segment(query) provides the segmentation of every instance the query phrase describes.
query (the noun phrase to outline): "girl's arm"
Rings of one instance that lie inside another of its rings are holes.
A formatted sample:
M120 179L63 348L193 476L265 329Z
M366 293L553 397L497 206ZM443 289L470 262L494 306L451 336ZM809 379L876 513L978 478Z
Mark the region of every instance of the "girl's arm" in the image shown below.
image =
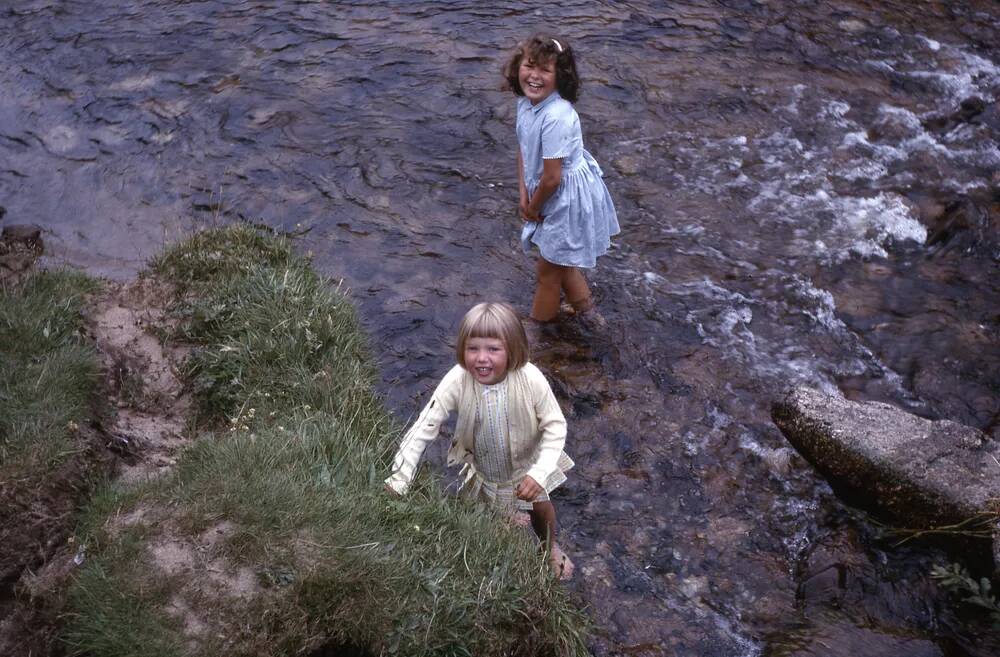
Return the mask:
M526 475L542 486L551 474L556 470L559 458L564 448L567 431L566 421L551 388L540 373L541 380L535 383L538 389L535 405L535 410L541 435L538 454L535 462L528 471Z
M517 169L519 188L519 207L522 217L526 216L527 208L529 200L526 183L525 184L523 169L523 160L520 148L518 144L517 153Z
M438 436L442 424L456 407L460 380L456 380L456 375L461 376L461 367L456 365L436 388L429 403L423 409L417 419L404 435L393 460L392 473L384 482L386 486L399 495L404 495L415 475L420 459L428 444Z
M528 204L525 214L525 218L532 221L540 221L544 218L540 214L541 209L550 196L557 190L561 182L562 158L548 158L543 160L543 171L538 185Z

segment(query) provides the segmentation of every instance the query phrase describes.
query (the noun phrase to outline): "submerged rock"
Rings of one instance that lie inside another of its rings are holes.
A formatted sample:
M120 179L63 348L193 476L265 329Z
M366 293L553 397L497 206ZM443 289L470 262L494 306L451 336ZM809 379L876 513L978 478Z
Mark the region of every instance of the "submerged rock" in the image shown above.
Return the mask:
M976 429L950 421L929 421L884 403L872 402L860 403L833 396L805 387L798 387L772 408L772 417L789 441L835 485L863 495L868 503L889 512L904 523L923 528L951 526L966 522L962 529L993 530L993 564L1000 564L1000 544L997 540L1000 499L1000 446Z
M0 238L0 281L27 271L44 251L44 245L42 240L40 227L32 225L11 225L3 228ZM0 213L1 218L4 213Z

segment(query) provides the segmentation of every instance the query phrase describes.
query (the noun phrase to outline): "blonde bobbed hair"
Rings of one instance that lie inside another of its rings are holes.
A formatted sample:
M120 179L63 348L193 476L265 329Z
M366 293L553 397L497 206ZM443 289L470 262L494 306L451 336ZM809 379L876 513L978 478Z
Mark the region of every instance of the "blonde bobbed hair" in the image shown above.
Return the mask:
M504 342L508 357L508 370L517 370L529 361L530 352L527 338L522 324L517 312L509 304L500 302L484 302L476 305L466 313L460 324L456 349L456 358L459 365L465 366L464 353L468 340L473 337L499 339Z

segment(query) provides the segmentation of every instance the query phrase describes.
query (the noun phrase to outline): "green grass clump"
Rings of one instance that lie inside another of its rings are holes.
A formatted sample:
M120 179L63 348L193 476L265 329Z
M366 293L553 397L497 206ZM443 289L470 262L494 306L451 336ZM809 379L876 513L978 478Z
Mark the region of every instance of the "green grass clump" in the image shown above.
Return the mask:
M288 250L287 243L242 226L211 231L170 250L156 262L157 273L186 291L176 310L184 319L175 335L197 345L185 369L198 401L200 438L184 455L173 474L135 490L104 493L80 532L92 555L77 585L68 637L76 652L98 655L133 655L145 632L158 652L206 655L301 654L323 647L373 655L585 655L585 619L551 575L526 532L509 527L493 510L445 496L432 478L422 477L406 499L391 498L381 488L399 432L372 389L377 376L351 303ZM162 556L166 542L180 549L186 570L164 568Z
M216 283L225 278L240 275L263 266L278 268L288 265L294 258L290 243L287 239L264 234L261 230L246 224L239 224L228 228L209 230L197 233L186 241L166 251L152 261L152 269L162 276L183 287Z
M0 480L13 481L8 476L22 478L33 471L44 473L73 454L73 429L92 419L91 397L99 369L96 355L79 334L83 324L80 312L87 294L98 289L95 281L80 274L66 271L38 272L20 283L6 285L0 288Z
M971 576L965 567L957 563L953 563L946 566L939 565L932 568L930 576L946 590L958 597L963 603L974 606L988 613L994 629L1000 629L1000 600L994 592L990 579L983 577L977 579Z

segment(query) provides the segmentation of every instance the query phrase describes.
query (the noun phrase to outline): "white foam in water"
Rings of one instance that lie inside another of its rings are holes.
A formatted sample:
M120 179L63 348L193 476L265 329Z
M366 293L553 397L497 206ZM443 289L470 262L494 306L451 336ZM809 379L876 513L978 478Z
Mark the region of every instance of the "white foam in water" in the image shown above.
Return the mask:
M803 93L807 87L802 83L792 86L792 98L788 105L786 105L784 109L790 113L795 115L799 115L799 103L802 99Z
M767 304L768 323L773 324L775 315L780 315L781 311L776 310L770 300L759 301L750 299L739 293L727 290L706 279L702 281L675 286L672 292L686 296L699 296L710 302L707 307L687 313L686 321L694 326L704 343L716 347L727 357L750 365L757 374L783 382L808 383L819 387L824 390L836 389L834 382L820 372L820 364L813 359L801 360L793 352L802 351L796 344L784 345L755 334L748 326L754 315L751 306ZM796 340L785 330L783 339Z
M751 321L753 314L750 308L745 307L727 309L721 315L720 325L723 331L729 333L736 334L738 328L745 330Z
M810 519L817 517L819 503L815 500L794 498L783 500L779 498L775 511L782 519L786 519L793 524L805 523L804 527L800 526L782 541L788 551L789 560L794 563L800 559L811 543L812 528Z
M935 99L936 108L923 114L884 102L870 126L860 123L845 100L821 96L822 91L800 84L792 88L789 104L779 110L789 117L789 126L761 138L740 136L714 140L701 137L687 140L684 171L698 189L726 194L738 189L759 232L750 241L780 230L783 237L768 244L779 250L778 261L794 266L800 260L829 265L853 258L887 257L889 244L907 241L925 244L928 232L902 194L889 191L920 183L927 163L940 162L941 174L931 184L964 191L985 184L974 168L1000 168L1000 147L977 126L960 122L942 135L928 129L928 119L951 115L960 101L974 95L994 94L1000 79L1000 68L991 61L949 45L924 38L900 61L868 61L870 67L896 76L933 79L946 93ZM685 317L706 343L719 349L727 358L746 365L755 376L784 385L804 383L838 395L837 377L873 373L907 397L901 377L883 364L837 316L833 296L782 263L783 271L772 270L755 277L755 289L734 291L708 279L676 285L651 271L643 275L643 283L658 294L700 297L684 304L690 309ZM734 248L718 250L693 233L681 252L705 254L732 264ZM816 129L799 132L793 127L805 122ZM803 317L815 325L803 331ZM798 539L789 548L800 549Z
M902 74L921 79L928 80L934 83L942 90L949 93L952 105L971 96L990 97L989 90L1000 81L1000 67L991 61L957 47L939 43L924 37L918 37L928 42L937 44L937 48L930 48L947 62L959 62L957 69L951 70L940 69L907 71Z
M819 289L813 286L811 282L801 278L796 277L790 287L807 300L814 304L814 311L810 311L805 305L802 310L824 328L835 330L840 330L846 328L842 321L836 317L836 306L833 296L829 291Z
M879 107L879 121L891 119L902 123L915 131L922 131L923 127L920 118L913 112L905 108L892 105L883 102Z
M868 138L868 132L863 130L859 131L846 132L842 141L842 145L846 147L861 145L872 147L872 145Z
M941 49L941 44L937 41L924 36L917 36L922 41L933 51L937 51Z
M885 72L896 72L893 66L887 62L879 60L866 60L866 64L871 68Z
M666 280L661 276L653 272L647 272L649 271L643 273L643 277L646 281L648 283L655 285L662 284Z
M832 100L827 103L820 112L820 118L827 120L829 122L839 126L846 126L847 122L843 117L850 111L851 107L847 102L836 100Z
M704 343L717 348L726 358L748 365L756 376L784 386L806 384L832 395L841 395L835 379L841 376L858 376L870 372L880 376L895 389L905 394L902 378L883 364L837 316L835 301L831 293L815 287L811 281L796 274L786 274L772 270L766 276L775 277L771 284L763 287L772 289L779 288L785 292L777 298L762 291L757 299L725 288L707 279L670 286L664 291L679 296L696 296L704 300L700 303L688 304L697 308L687 313L685 320L695 328ZM794 320L796 316L808 317L813 326L806 334L836 347L832 361L804 340L802 322ZM690 437L685 443L687 449L697 450L700 446ZM753 331L750 327L751 321L756 324Z
M888 174L888 169L884 164L870 160L858 160L853 166L845 168L841 173L844 178L855 181L862 180L873 180L881 178Z
M902 138L894 145L884 140L878 143L871 143L865 131L847 132L842 141L842 149L861 148L873 158L870 162L888 164L908 158L917 153L930 152L935 156L954 160L958 165L967 164L987 168L1000 167L1000 149L995 142L976 138L976 127L968 124L961 124L943 137L945 143L926 131L919 117L907 109L884 104L879 109L879 115L875 124L884 128L888 126L902 129ZM985 185L982 181L977 180L970 182L950 181L948 187L960 190ZM870 169L865 173L874 174L877 169ZM882 167L886 171L880 177L888 174L888 168ZM972 144L963 149L962 144ZM896 129L893 134L901 134Z
M883 192L872 198L838 197L829 201L829 205L843 221L840 226L845 229L845 244L850 251L864 257L875 255L882 257L888 255L882 245L890 238L898 241L905 240L913 240L921 244L926 241L927 232L922 223L911 215L909 208L898 195Z

